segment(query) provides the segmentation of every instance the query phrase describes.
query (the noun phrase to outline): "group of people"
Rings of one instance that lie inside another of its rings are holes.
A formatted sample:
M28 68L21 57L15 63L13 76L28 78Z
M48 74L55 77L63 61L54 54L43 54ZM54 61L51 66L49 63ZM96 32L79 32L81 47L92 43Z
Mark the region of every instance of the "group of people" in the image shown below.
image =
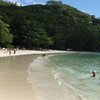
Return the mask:
M13 54L16 54L16 48L12 49L8 48L10 49L8 49L9 55L11 55L11 51L13 50Z

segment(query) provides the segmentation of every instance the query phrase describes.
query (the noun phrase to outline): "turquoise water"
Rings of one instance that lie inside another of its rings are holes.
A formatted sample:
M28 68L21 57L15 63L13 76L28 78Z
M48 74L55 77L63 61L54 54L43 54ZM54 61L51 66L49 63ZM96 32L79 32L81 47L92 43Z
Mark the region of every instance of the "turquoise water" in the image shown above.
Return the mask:
M30 82L34 84L35 85L33 85L37 93L36 93L39 99L37 100L99 100L100 96L99 94L100 92L100 53L81 53L75 52L77 53L70 53L58 55L48 56L44 58L40 57L39 57L33 61L30 65L28 72L29 72L29 78ZM91 73L94 69L96 72L96 76L95 78L91 77Z
M100 53L69 53L71 54L59 55L49 57L50 61L51 61L53 66L52 70L54 70L57 75L58 72L58 77L60 77L60 80L63 80L63 84L67 86L65 87L68 87L78 94L81 95L84 99L89 100L99 100L100 96L100 67ZM91 77L91 74L92 70L95 70L97 74L97 76L95 78ZM55 65L55 69L54 67Z

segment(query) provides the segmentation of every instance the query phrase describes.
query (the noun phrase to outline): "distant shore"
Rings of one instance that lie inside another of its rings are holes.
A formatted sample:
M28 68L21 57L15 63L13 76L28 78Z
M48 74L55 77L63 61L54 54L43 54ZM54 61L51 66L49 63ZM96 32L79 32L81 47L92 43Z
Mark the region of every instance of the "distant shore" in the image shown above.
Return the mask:
M9 54L9 51L5 49L1 49L0 52L0 57L6 57L13 56L24 55L37 54L55 54L64 53L68 53L70 51L66 51L56 50L42 50L44 51L38 50L16 50L16 53L14 55L14 50L11 50L11 54Z

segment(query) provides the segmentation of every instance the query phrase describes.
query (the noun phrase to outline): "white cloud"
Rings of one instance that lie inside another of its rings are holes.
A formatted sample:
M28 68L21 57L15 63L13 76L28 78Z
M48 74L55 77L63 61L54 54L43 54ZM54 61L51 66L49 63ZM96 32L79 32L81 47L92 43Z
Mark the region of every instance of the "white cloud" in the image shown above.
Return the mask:
M45 2L33 2L33 4L43 4L44 6Z
M45 4L45 2L43 2L43 0L22 0L24 4L28 5L27 4ZM45 1L45 0L44 0Z
M17 5L18 5L22 4L18 1L20 0L4 0L4 1L16 3L17 1Z
M17 2L18 5L22 4L23 5L36 4L45 4L45 2L42 2L46 0L3 0L9 2L15 2L13 3Z
M25 3L29 3L35 1L33 0L24 0Z

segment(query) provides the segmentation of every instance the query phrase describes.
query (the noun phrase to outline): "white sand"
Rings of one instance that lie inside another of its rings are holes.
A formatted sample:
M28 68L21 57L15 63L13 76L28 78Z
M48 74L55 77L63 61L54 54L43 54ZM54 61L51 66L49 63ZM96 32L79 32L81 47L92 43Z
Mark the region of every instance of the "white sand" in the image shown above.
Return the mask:
M9 55L9 51L5 49L1 49L3 50L0 50L0 57L4 57L13 56L23 55L36 54L52 54L63 53L67 53L69 51L65 51L55 50L48 50L44 51L32 50L17 50L15 55L13 50L11 50L11 55Z

